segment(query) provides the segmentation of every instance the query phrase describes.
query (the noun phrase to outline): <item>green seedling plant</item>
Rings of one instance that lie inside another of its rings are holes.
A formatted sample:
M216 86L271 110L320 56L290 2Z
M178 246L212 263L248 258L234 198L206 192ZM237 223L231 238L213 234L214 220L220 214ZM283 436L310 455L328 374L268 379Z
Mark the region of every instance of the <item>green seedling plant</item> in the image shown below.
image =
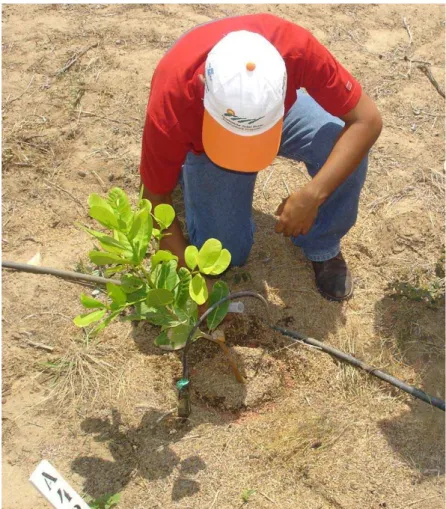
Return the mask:
M247 504L250 500L251 496L255 495L256 494L256 490L252 489L246 489L242 492L241 497L243 501L243 504Z
M132 206L128 197L122 189L116 187L110 190L105 199L94 193L88 197L89 215L109 232L92 229L81 225L82 229L92 236L99 245L88 253L90 261L103 269L106 277L119 280L119 284L106 283L106 302L83 294L80 302L89 311L76 317L73 322L79 327L93 327L88 334L95 336L118 317L128 321L145 320L161 329L154 343L162 349L175 350L182 348L198 318L198 307L206 303L210 306L229 294L229 289L225 282L217 280L209 294L205 276L220 276L228 267L232 257L217 239L208 239L200 249L189 245L183 254L187 267L178 267L178 257L167 250L160 249L160 245L175 217L174 208L167 204L161 204L152 209L152 203L140 194L136 208ZM215 341L211 334L226 316L229 306L228 300L211 312L207 318L208 333L197 329L192 341L202 337Z
M99 498L93 500L89 502L90 509L111 509L117 506L120 500L120 495L118 492L117 494L111 495L107 494Z

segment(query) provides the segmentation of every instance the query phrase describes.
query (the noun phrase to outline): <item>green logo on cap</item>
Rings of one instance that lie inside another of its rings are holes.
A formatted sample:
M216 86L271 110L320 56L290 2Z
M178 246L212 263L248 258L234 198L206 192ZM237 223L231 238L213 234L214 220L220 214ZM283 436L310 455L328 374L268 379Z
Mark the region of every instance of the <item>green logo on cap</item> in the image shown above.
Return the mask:
M233 110L227 110L227 111L224 115L225 118L239 124L244 124L251 125L264 118L264 116L260 117L254 119L237 116Z

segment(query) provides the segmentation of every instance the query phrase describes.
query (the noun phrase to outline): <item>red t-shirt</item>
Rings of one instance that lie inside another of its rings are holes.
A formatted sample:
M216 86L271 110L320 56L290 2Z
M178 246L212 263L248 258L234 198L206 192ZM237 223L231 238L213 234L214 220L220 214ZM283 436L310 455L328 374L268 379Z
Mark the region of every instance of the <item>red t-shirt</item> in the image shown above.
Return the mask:
M153 75L143 135L140 171L143 183L147 189L156 194L170 193L176 186L182 165L188 152L203 153L202 134L204 86L198 75L203 74L208 52L229 32L243 30L259 33L274 45L285 61L287 72L287 89L285 103L285 115L297 99L297 89L303 88L327 111L335 116L343 116L355 107L361 95L361 86L345 68L305 29L285 20L269 14L256 14L222 19L198 26L182 36L160 61Z

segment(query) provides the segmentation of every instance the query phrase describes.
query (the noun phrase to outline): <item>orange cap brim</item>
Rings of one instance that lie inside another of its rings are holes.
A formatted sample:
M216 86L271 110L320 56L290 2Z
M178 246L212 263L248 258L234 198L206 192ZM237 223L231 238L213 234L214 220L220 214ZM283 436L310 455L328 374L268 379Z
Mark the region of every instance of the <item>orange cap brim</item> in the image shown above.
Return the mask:
M261 134L252 136L242 136L234 134L222 126L205 110L204 115L202 136L203 146L207 156L217 165L230 170L244 172L257 172L268 167L277 155L280 145L283 122L282 118L269 130Z

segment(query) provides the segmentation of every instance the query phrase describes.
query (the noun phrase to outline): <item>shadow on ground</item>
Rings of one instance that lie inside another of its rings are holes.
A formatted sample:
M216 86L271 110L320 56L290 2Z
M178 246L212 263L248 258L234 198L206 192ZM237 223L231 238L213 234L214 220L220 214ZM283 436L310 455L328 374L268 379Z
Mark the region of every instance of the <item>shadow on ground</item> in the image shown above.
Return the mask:
M112 410L111 419L88 418L81 423L82 432L93 436L95 441L106 443L113 460L108 460L98 457L80 456L72 462L72 470L85 478L84 491L93 498L109 493L120 493L135 475L150 481L165 479L177 469L179 474L173 485L171 499L177 501L195 494L200 490L200 484L193 478L199 471L205 469L206 465L199 455L193 455L181 461L171 446L185 437L194 428L190 421L183 422L172 417L166 417L161 421L162 413L154 409L146 412L137 428L126 428L118 411Z
M421 389L431 395L445 399L444 346L444 309L431 309L424 303L386 297L376 304L375 327L380 335L389 339L390 345L403 362L412 366L422 377ZM438 476L444 474L445 470L444 450L445 446L445 413L418 400L412 399L409 403L410 410L404 412L396 418L381 421L380 426L389 443L402 460L425 476Z

